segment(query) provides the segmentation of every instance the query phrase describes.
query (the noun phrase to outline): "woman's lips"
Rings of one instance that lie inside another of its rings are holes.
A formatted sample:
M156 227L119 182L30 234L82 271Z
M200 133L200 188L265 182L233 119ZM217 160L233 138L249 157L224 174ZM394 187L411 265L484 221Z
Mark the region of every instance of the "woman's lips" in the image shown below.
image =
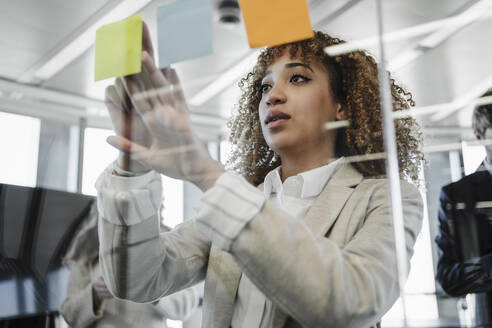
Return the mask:
M273 128L279 127L284 124L291 118L290 115L278 110L270 110L267 115L265 121L266 124L268 128L272 129Z
M281 118L274 121L271 121L267 124L268 128L272 129L275 128L279 127L287 122L290 119L285 118Z

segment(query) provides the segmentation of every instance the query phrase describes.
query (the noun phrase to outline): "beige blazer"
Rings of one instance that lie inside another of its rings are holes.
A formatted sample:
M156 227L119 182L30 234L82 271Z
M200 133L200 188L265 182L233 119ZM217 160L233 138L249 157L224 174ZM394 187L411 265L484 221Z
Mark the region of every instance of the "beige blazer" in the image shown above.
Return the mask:
M162 234L156 232L157 218L150 218L132 226L115 225L104 219L100 221L101 258L103 271L110 290L118 296L141 302L148 302L193 284L205 278L205 294L202 327L230 328L240 276L244 273L275 304L273 328L308 327L369 327L376 324L399 296L388 181L384 179L366 179L349 164L343 164L329 181L303 220L299 221L279 209L273 201L267 201L259 214L250 221L233 243L230 253L223 252L198 233L190 219L173 230ZM423 208L420 194L414 186L402 181L402 192L408 261L413 253L413 246L422 224Z

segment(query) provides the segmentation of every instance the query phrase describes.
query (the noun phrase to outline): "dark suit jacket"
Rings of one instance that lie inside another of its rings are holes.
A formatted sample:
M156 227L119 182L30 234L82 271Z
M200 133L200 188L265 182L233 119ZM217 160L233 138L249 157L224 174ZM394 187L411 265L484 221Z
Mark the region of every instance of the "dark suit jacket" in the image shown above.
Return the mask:
M441 189L439 214L440 233L436 238L436 242L439 248L439 257L436 278L446 293L452 296L461 296L469 293L492 292L492 228L483 212L475 206L477 202L492 201L492 177L486 169L481 170L467 176L456 182L446 185Z

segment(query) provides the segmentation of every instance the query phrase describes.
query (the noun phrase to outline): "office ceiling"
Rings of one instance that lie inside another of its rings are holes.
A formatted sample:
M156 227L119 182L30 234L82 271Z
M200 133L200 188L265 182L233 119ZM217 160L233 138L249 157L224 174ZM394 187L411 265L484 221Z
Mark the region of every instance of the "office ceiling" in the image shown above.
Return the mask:
M56 97L43 98L43 90L57 91L61 94L76 95L81 100L76 107L85 100L101 100L108 81L93 83L93 47L89 48L55 75L47 80L38 80L32 74L86 29L124 0L108 0L104 2L95 0L76 1L72 0L18 0L2 2L0 13L0 81L12 83L5 91L0 82L0 109L16 112L16 103L28 102L32 96L45 105L56 102ZM414 93L418 107L450 102L470 92L477 92L492 75L492 45L490 38L492 27L492 12L486 11L455 31L435 47L422 49L416 45L423 36L410 38L387 44L387 58L390 63L399 56L416 49L422 50L421 56L396 70L395 76ZM174 65L181 77L187 97L192 97L217 79L251 53L242 22L234 26L225 25L214 19L214 55ZM357 40L377 35L378 30L376 0L311 0L309 4L312 23L316 28L347 40ZM478 3L487 3L491 0L383 0L383 27L387 33L438 20L461 13ZM201 105L191 107L192 112L197 114L196 122L206 138L214 139L218 136L239 94L233 82L229 87ZM469 137L469 119L470 107L452 112L448 115L426 116L423 124L429 133L436 133L444 137L463 137L462 130ZM141 11L150 28L154 38L156 34L155 8L171 0L156 0L147 5ZM25 84L36 89L35 95L30 94L32 89L22 89ZM19 86L19 92L12 92L12 85ZM377 56L377 46L370 50ZM218 7L219 0L214 0L214 7ZM97 122L106 122L104 118Z

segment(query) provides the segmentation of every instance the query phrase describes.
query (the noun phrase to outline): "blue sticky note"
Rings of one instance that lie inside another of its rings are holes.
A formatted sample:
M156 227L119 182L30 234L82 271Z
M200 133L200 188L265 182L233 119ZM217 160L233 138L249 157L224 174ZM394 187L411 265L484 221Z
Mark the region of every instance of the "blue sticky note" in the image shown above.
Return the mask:
M173 2L157 9L158 32L159 66L164 67L171 65L170 64L201 57L209 55L213 53L213 46L212 39L213 31L212 27L213 11L211 0L176 0Z

